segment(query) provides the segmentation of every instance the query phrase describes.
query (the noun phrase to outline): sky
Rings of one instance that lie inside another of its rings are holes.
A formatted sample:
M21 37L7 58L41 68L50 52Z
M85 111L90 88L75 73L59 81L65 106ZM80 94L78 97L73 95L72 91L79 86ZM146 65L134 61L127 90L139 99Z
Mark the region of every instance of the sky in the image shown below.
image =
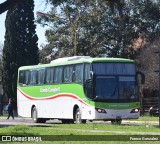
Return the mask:
M37 34L39 39L38 42L39 48L41 44L46 44L47 42L45 36L45 31L46 29L38 24L34 23L37 25L36 32ZM44 0L34 0L35 2L35 9L34 7L35 19L36 17L36 13L37 11L46 12L49 10L49 6L46 7L45 4L46 1ZM6 14L7 12L0 14L0 43L2 44L4 43L5 27L5 22ZM0 0L0 3L4 2L6 0Z

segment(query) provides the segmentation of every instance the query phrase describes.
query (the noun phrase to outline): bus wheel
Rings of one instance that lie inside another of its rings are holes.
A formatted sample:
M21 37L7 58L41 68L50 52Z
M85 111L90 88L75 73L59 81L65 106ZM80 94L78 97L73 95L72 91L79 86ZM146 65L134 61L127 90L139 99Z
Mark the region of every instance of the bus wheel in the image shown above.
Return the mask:
M112 124L121 125L122 121L121 119L114 119L116 120L111 120L111 122Z
M85 124L86 122L86 120L82 120L81 117L80 109L78 107L77 110L76 110L74 118L75 118L75 123L77 124L81 124L81 123Z
M34 123L39 123L40 121L41 120L37 118L37 110L35 106L32 110L32 119Z

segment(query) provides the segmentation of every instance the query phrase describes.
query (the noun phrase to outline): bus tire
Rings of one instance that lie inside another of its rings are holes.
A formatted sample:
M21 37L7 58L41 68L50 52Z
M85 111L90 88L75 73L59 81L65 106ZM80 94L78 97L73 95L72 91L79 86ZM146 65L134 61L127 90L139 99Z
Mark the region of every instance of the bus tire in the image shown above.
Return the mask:
M39 123L40 121L39 117L38 119L37 116L37 110L35 106L32 110L32 119L34 123Z
M111 120L111 123L117 125L121 125L122 121L121 119L114 119L116 120Z
M85 124L86 122L86 120L82 120L81 117L81 113L79 108L77 108L74 115L74 119L76 124L83 124L81 123Z

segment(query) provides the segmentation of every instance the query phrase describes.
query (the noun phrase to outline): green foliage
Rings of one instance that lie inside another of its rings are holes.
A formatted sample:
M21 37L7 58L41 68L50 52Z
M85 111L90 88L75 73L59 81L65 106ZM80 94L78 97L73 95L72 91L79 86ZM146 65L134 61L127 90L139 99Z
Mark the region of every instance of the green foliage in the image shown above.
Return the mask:
M122 57L135 59L134 58L136 54L134 50L135 49L134 42L139 38L143 40L147 40L152 41L159 36L160 31L159 21L160 17L159 4L151 1L137 0L130 1L120 0L122 1L104 0L78 0L74 1L70 0L48 0L51 5L51 10L45 15L39 16L37 21L44 26L47 25L50 27L46 32L46 37L49 43L46 47L49 51L53 51L49 54L53 55L53 58L66 56L81 55L99 56ZM45 51L44 48L41 52Z
M3 73L2 78L4 91L6 96L11 97L15 100L16 100L16 93L17 87L16 89L18 67L26 65L33 65L38 63L38 48L37 44L38 38L35 31L36 25L35 27L34 20L34 16L33 12L34 6L34 2L33 0L27 1L29 0L22 0L24 1L20 2L15 6L7 12L6 20L5 23L6 29L4 46L3 51Z

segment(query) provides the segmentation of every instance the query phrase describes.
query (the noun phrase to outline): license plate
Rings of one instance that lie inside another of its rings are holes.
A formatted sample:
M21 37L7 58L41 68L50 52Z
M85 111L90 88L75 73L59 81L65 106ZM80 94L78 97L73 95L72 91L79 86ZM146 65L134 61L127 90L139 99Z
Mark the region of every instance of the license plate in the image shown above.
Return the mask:
M121 119L121 116L116 116L116 119Z

